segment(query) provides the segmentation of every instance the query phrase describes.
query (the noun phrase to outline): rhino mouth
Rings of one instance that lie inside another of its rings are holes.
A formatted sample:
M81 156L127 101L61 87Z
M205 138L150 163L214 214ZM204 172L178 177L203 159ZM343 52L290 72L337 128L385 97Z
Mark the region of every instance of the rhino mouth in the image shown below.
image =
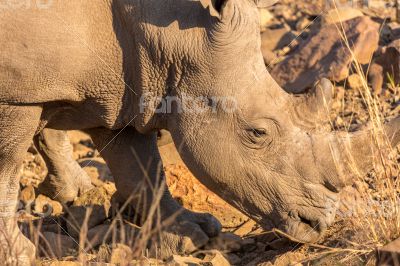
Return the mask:
M299 242L303 242L307 243L316 241L322 237L328 227L333 224L336 212L339 202L331 202L331 206L327 207L323 209L315 207L303 208L300 210L293 210L288 213L286 221L280 229L281 229L291 236ZM316 211L320 214L315 215Z
M311 219L306 217L302 215L298 215L295 217L291 217L287 220L286 225L282 229L286 232L298 242L314 242L320 238L323 234L328 225L326 222L320 219Z
M275 210L271 220L263 219L262 222L264 228L269 228L269 230L273 227L278 229L288 235L294 242L306 243L315 242L321 238L328 227L334 223L336 212L339 206L339 193L324 185L306 184L301 197L299 194L298 197L292 198L291 204L285 205L288 207L280 210L276 209Z

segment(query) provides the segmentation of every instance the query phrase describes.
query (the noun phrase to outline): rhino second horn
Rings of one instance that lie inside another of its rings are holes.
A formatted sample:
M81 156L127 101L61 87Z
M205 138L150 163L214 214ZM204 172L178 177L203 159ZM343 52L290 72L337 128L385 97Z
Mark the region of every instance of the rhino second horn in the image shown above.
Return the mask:
M356 163L358 170L361 175L367 174L374 166L375 161L379 153L379 147L376 143L373 129L371 128L349 134L350 146L344 151L345 145L342 145L342 153L346 155L350 150L352 159ZM400 116L383 125L383 132L390 142L390 144L393 148L400 143ZM384 144L382 147L386 148Z

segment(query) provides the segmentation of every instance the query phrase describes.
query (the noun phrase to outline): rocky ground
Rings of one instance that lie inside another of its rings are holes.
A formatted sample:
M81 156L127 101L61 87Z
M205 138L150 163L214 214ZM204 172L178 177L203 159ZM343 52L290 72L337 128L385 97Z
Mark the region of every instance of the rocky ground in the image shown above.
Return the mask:
M339 10L328 11L324 2L284 0L268 10L261 10L263 50L265 62L273 77L288 91L295 93L313 93L314 84L325 76L335 84L334 97L320 127L334 129L352 131L364 126L371 126L376 118L387 120L400 114L400 24L395 22L395 9L390 1L369 1L369 6L346 7L341 6ZM343 193L343 202L335 224L317 245L309 245L293 242L278 233L264 232L255 223L210 192L193 177L178 156L174 147L170 144L161 148L169 188L177 200L186 207L195 211L213 213L222 223L225 231L219 238L211 240L202 250L188 257L173 256L167 263L174 265L291 265L303 264L324 265L341 264L362 265L367 264L372 265L376 263L375 249L400 236L399 226L392 230L375 228L377 224L393 222L393 218L371 217L363 211L346 215L354 206L354 201L367 193L375 204L387 200L380 186L388 183L375 181L382 174L378 170L361 179ZM157 265L163 262L147 258L146 254L138 252L134 241L138 227L131 223L129 208L120 213L112 197L115 191L112 175L87 135L80 132L70 132L75 158L90 176L95 188L77 198L74 202L67 206L39 194L36 188L46 175L46 167L34 148L30 149L21 172L21 210L31 203L32 213L21 212L21 226L37 244L41 258L38 263L42 265L82 265L76 261L110 263L106 265ZM397 154L384 164L384 169L391 168L388 178L394 182L394 190L398 189ZM91 217L85 220L85 213L91 209ZM357 210L364 209L366 205L357 206ZM44 213L52 214L43 218Z

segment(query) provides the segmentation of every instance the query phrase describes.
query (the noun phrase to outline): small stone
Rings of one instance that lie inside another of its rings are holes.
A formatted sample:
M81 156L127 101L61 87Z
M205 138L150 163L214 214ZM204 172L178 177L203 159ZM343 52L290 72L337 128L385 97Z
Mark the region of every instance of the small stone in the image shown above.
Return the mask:
M133 260L133 254L132 249L128 246L121 244L117 244L115 248L114 247L111 254L111 258L110 262L121 266L128 266L131 260Z
M34 202L35 198L35 191L33 186L32 185L28 185L21 191L19 197L20 201L22 201L25 206L27 206Z
M345 88L342 86L337 86L336 88L335 86L336 98L337 100L341 100L344 99L345 93Z
M283 56L289 53L290 52L290 48L287 46L285 47L284 47L280 50L277 51L278 56Z
M361 89L363 86L363 81L359 74L351 74L347 79L347 84L349 88L354 90Z
M344 119L343 121L342 117L338 116L335 121L335 125L338 129L339 128L344 126Z
M109 184L105 183L100 187L96 187L88 191L79 197L75 200L73 206L91 206L93 205L104 206L105 209L107 213L111 205L111 199L116 190L115 185L113 184Z
M298 21L296 25L296 29L297 31L301 31L308 27L311 23L311 22L308 18L304 17L302 18Z
M227 259L218 251L215 250L211 253L213 254L208 254L205 256L201 265L208 266L208 265L213 266L229 266L231 265Z
M63 212L63 208L62 204L57 201L52 200L44 195L40 195L36 198L34 208L35 212L41 215L42 216L59 215Z
M192 266L201 265L202 261L202 260L199 259L194 257L185 257L177 255L172 255L172 257L168 260L167 261L167 265L175 265L179 266L190 265Z
M248 220L237 228L234 232L237 235L241 237L245 236L252 232L256 226L256 222L252 220Z
M368 4L368 8L375 9L383 9L387 8L386 6L386 2L381 0L369 0L367 2Z

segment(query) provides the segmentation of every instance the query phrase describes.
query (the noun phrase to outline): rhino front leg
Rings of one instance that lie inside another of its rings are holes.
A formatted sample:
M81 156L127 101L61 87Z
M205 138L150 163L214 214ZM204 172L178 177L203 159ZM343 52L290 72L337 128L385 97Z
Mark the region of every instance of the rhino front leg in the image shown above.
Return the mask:
M159 203L160 217L162 222L175 215L176 217L170 226L166 226L161 234L158 251L154 247L158 245L153 244L150 249L158 255L164 258L169 256L174 253L189 253L194 251L208 242L209 237L214 237L220 232L221 226L217 219L209 214L194 213L181 207L172 197L167 187L159 184L164 184L165 176L162 168L162 164L157 145L157 134L144 135L139 133L133 128L127 128L121 132L112 131L105 129L95 129L88 132L107 163L114 177L116 185L119 195L125 199L129 199L138 213L144 218L148 217L152 204L156 203L154 195L157 194L157 187L162 189L162 195Z
M31 265L35 255L35 247L20 231L17 225L17 218L15 213L18 200L19 183L18 172L27 151L34 135L38 127L42 108L33 106L14 106L0 105L0 247L1 265Z
M86 173L73 158L73 149L70 143L67 132L58 130L48 129L44 129L41 133L34 138L34 144L46 163L48 169L48 173L44 181L39 186L39 191L43 194L63 203L73 201L78 194L83 193L92 188L90 177Z

